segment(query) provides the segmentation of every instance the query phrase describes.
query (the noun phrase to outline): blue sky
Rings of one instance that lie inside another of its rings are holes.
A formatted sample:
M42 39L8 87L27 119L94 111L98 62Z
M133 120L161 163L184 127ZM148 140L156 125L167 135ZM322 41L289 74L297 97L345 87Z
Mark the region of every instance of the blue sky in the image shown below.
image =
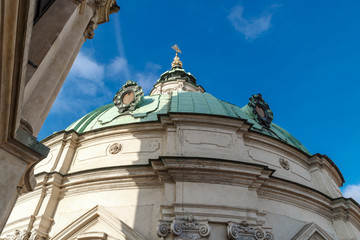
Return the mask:
M360 130L358 126L360 119L360 13L360 1L245 1L186 0L180 1L162 1L139 0L135 1L118 1L121 8L119 13L111 15L110 22L100 25L95 31L95 38L85 42L61 91L38 137L42 139L56 131L62 130L79 118L98 107L111 102L114 95L127 80L138 81L147 94L162 72L170 69L170 64L174 56L171 46L177 43L183 52L180 56L185 70L191 72L206 91L220 99L243 107L252 94L261 93L274 113L274 121L299 139L311 153L327 154L341 170L346 180L344 192L346 196L352 196L360 202L360 155L358 151L360 147Z

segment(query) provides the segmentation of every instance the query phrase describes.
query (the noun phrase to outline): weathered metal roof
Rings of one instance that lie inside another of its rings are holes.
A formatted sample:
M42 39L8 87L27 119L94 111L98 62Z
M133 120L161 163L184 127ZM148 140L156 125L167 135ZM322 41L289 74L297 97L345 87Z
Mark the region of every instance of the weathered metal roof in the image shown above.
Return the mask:
M154 121L158 121L158 115L173 113L184 113L203 114L223 116L245 120L252 125L251 130L261 133L282 141L308 154L310 154L306 148L294 137L289 133L274 123L270 123L270 127L265 127L258 123L254 117L250 112L247 105L242 108L220 100L208 93L188 92L175 92L171 95L164 94L160 95L145 96L143 100L137 108L133 112L124 114L119 114L117 107L112 103L101 107L89 113L69 126L66 131L74 130L79 133L83 133L112 126L134 123L138 123Z

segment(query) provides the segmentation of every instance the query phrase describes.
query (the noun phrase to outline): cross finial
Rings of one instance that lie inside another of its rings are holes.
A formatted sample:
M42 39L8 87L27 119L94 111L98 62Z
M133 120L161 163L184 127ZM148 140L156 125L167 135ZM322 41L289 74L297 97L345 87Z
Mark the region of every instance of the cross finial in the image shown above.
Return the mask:
M176 55L178 53L182 53L177 44L173 45L172 48L176 51Z
M173 47L172 45L172 50L173 48L176 52L176 56L174 57L174 61L172 63L172 67L176 67L177 66L182 68L182 63L179 58L178 55L178 53L182 53L177 44L176 43Z

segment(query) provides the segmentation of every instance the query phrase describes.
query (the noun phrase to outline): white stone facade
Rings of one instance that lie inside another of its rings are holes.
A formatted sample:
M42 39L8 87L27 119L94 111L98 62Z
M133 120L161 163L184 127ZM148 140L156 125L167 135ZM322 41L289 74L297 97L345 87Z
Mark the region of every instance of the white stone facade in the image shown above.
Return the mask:
M150 95L165 94L171 94L174 92L188 91L189 92L197 92L204 93L205 91L201 86L197 86L186 81L186 79L179 78L175 81L163 82L155 83L154 87L150 93Z
M35 169L37 184L35 190L20 197L2 234L3 239L22 239L23 235L35 239L132 239L167 239L187 240L194 239L225 240L255 239L298 240L303 239L320 240L360 240L360 207L352 200L342 198L339 188L344 181L337 169L327 157L319 155L310 156L287 144L256 132L249 131L250 125L241 120L206 115L170 114L160 117L159 122L133 124L113 127L81 134L74 132L60 132L43 141L51 149L47 158L38 164Z

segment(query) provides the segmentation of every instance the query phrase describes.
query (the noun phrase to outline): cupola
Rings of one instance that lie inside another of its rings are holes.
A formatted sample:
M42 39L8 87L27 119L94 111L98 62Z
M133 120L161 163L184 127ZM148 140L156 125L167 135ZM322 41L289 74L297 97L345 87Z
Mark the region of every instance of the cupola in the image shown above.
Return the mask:
M170 94L174 92L197 92L204 93L205 91L202 86L196 84L196 79L190 72L186 72L183 68L183 64L178 55L181 51L176 43L172 48L175 50L176 54L173 61L171 65L173 67L168 71L167 71L160 76L160 78L154 86L149 95L166 94Z

